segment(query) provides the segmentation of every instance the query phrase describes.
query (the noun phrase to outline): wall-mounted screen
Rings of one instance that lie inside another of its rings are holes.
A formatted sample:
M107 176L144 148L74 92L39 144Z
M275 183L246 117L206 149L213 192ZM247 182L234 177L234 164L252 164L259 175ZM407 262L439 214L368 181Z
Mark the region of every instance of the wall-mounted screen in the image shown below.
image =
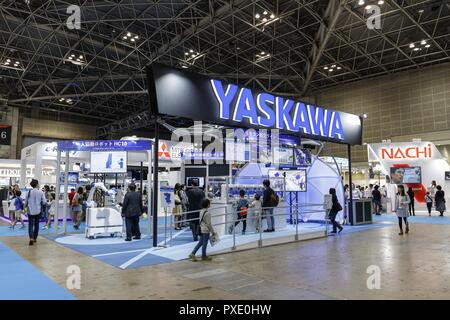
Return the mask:
M192 187L194 185L194 181L198 183L196 183L200 188L204 188L205 184L205 178L203 177L187 177L186 180L186 184L188 187Z
M390 168L391 178L391 182L395 184L419 184L422 182L421 175L421 167L404 167L400 168L396 167L392 167Z
M294 148L294 165L303 166L309 166L311 165L312 159L311 150L309 149L298 148Z
M127 151L107 151L105 152L91 152L91 156L90 171L92 173L127 173Z
M446 171L445 174L445 179L446 181L450 181L450 171Z

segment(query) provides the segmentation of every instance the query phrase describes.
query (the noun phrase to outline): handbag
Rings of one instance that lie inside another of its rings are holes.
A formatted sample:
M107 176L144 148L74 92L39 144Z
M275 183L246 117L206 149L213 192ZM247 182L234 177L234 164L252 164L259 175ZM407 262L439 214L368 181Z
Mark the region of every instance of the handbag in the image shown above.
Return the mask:
M338 201L337 206L337 211L339 212L343 210L343 207L342 206Z
M220 239L218 234L216 233L218 232L213 232L209 240L211 245L212 246L213 246L220 242Z

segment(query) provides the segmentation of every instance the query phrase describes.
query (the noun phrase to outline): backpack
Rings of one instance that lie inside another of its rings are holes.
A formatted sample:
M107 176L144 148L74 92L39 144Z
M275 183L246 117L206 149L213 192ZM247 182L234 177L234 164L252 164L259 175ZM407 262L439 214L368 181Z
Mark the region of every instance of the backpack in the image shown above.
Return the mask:
M277 207L279 204L279 197L273 190L270 196L270 199L271 207Z

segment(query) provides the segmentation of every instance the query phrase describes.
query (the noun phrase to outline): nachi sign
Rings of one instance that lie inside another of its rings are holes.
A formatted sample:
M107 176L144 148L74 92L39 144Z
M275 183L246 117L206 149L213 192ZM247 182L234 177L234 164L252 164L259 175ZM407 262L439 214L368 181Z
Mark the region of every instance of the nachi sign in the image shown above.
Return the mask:
M290 131L340 140L344 140L344 130L341 119L340 113L300 102L266 93L261 93L254 96L251 90L247 88L240 88L236 85L232 84L227 84L224 86L222 82L218 80L210 80L211 85L219 105L219 117L224 120L230 120L237 123L241 123L246 118L251 125Z

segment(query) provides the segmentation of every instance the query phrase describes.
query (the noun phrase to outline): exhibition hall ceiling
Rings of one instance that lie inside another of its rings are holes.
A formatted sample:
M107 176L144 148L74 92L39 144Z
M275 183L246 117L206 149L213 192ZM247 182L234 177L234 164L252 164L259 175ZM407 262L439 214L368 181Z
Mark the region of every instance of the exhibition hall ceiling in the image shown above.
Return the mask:
M127 128L138 128L149 124L149 106L145 68L154 61L285 96L300 98L321 89L357 80L450 61L450 3L446 0L388 0L384 1L358 0L288 0L279 1L235 0L163 0L159 1L139 0L84 0L72 1L52 0L0 0L0 102L28 109L36 109L68 116L73 115L97 120L99 125L109 125L108 130ZM382 12L377 16L377 7Z

